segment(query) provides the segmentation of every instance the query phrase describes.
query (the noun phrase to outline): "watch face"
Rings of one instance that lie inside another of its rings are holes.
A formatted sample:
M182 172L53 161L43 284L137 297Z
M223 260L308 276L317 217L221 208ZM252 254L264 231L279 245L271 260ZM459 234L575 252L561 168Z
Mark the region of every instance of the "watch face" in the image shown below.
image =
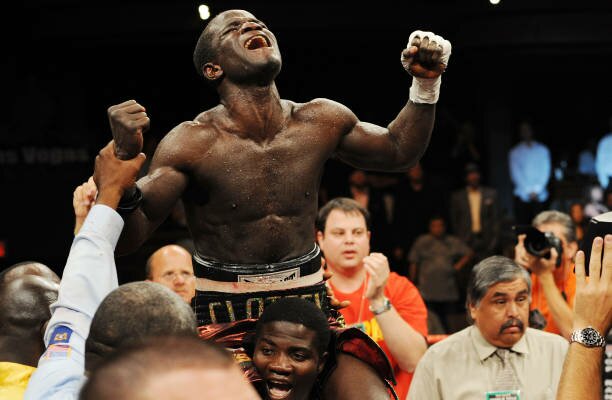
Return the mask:
M595 329L591 328L586 328L582 330L582 338L585 343L590 344L597 344L599 339L599 335L597 331Z

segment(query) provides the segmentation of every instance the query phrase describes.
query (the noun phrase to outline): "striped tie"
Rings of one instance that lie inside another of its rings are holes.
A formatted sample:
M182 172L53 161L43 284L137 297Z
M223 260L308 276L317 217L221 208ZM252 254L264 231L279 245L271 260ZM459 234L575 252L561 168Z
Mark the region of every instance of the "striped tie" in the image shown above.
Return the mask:
M507 390L518 389L518 383L513 369L511 363L510 359L510 355L511 351L506 349L498 348L495 353L499 358L501 363L501 367L497 375L494 386L495 390Z

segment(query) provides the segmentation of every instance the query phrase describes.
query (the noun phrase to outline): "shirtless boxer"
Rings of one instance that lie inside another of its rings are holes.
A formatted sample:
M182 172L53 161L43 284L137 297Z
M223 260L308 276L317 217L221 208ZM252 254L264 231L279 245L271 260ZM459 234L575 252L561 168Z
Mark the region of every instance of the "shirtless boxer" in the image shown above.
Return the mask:
M177 200L182 197L195 247L194 264L198 291L193 301L201 325L259 317L264 305L287 291L324 303L325 295L319 251L314 242L313 229L317 211L319 186L325 162L334 156L357 168L373 170L402 171L415 164L425 152L432 131L441 75L450 57L450 42L429 32L413 31L401 56L402 65L414 77L409 100L387 128L359 121L346 106L327 99L316 99L306 103L296 103L280 98L274 80L281 68L281 58L275 36L254 15L242 10L230 10L217 15L202 32L194 53L194 62L198 71L220 96L219 105L176 127L161 141L153 158L149 173L123 199L120 208L126 216L126 223L118 249L119 254L132 251L145 241L166 217ZM142 134L150 124L143 106L131 100L109 108L109 117L118 156L127 160L142 149Z

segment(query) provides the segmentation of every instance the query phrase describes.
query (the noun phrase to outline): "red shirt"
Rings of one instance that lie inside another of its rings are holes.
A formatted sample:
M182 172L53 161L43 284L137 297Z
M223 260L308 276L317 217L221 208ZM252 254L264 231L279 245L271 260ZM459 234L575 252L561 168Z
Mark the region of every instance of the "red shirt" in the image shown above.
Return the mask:
M351 293L344 293L340 291L330 282L336 298L341 301L350 300L351 305L340 310L345 319L347 326L357 325L379 344L389 359L393 368L397 382L395 389L400 399L406 398L413 374L400 369L397 362L392 356L384 341L382 332L374 316L369 310L369 301L363 297L365 288L363 284L355 291ZM403 319L414 329L425 337L427 333L427 310L418 290L408 279L391 271L383 294L390 300L393 306Z

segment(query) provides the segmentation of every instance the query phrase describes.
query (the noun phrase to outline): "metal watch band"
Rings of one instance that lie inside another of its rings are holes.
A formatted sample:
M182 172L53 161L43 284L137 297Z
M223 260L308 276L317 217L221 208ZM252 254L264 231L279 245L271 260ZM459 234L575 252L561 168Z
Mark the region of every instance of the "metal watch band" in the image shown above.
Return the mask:
M606 343L605 339L597 330L590 326L586 327L586 328L573 331L570 337L570 342L576 342L581 344L587 347L605 347Z
M389 299L385 297L384 298L382 306L383 307L377 308L378 309L372 307L370 304L369 309L374 315L379 315L391 309L392 305Z

